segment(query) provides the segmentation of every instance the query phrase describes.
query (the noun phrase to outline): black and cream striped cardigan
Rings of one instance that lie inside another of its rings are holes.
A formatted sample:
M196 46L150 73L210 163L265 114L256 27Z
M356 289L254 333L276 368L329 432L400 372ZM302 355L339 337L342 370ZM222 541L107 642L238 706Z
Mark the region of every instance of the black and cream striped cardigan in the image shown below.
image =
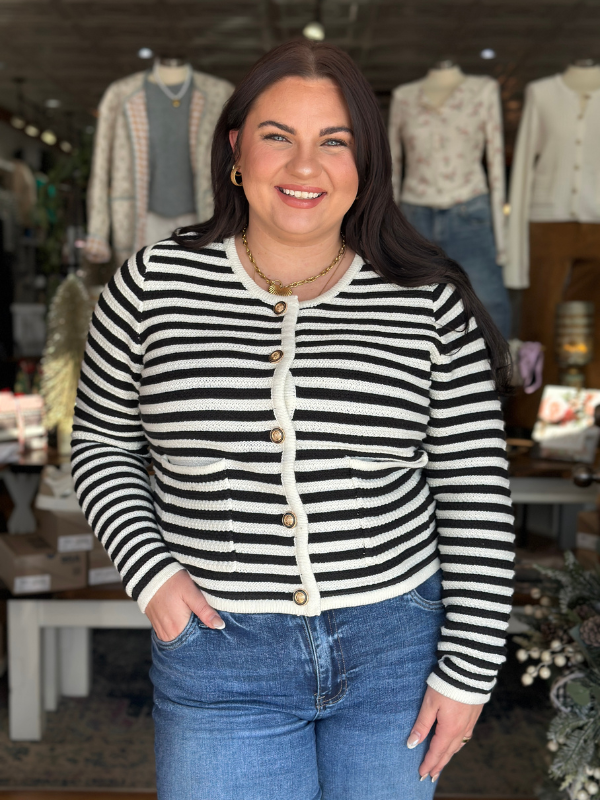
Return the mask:
M462 327L463 305L454 286L441 284L407 288L384 281L357 255L339 282L315 300L277 299L247 276L231 238L194 253L169 240L145 248L119 269L100 297L92 319L78 391L72 443L72 468L78 499L91 526L117 566L128 592L143 609L160 586L179 569L187 569L214 609L235 612L273 612L314 616L325 610L377 602L409 592L442 566L446 620L440 634L438 665L427 682L443 694L467 703L486 702L505 654L505 636L512 596L514 537L502 415L483 340L473 319Z

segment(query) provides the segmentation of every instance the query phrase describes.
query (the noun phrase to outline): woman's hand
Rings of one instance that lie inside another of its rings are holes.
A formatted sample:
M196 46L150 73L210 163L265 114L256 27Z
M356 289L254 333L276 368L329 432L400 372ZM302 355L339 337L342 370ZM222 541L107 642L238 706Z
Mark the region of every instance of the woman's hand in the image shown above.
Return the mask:
M407 740L407 746L412 749L425 740L436 719L437 724L429 749L419 769L422 780L430 774L432 781L437 780L441 771L455 754L463 745L463 738L472 736L473 729L484 705L470 705L446 697L428 686L417 720Z
M186 570L180 570L165 582L148 603L145 610L145 615L149 618L158 638L163 641L172 641L183 631L189 620L192 612L207 626L221 629L225 627L225 623L214 609L209 605L201 591L196 585Z

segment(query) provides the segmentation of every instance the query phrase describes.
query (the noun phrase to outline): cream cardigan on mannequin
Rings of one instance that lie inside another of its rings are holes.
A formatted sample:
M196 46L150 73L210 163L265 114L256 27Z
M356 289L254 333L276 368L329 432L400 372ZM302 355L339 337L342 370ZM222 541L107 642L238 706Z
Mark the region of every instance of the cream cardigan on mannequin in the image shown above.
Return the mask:
M510 181L510 212L508 228L508 258L505 270L505 284L511 288L526 288L529 284L529 222L569 222L600 223L600 88L589 92L586 107L582 111L579 93L568 87L560 74L529 83L525 91L525 102L517 139Z

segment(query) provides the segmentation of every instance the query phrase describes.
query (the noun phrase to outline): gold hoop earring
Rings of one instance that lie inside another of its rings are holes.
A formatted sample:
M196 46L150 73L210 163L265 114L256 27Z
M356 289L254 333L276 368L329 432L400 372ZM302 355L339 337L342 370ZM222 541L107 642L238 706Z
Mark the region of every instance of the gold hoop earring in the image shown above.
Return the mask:
M236 164L234 164L230 173L230 178L232 183L237 187L241 187L243 184L242 179L242 175L238 168ZM239 175L239 181L237 180Z

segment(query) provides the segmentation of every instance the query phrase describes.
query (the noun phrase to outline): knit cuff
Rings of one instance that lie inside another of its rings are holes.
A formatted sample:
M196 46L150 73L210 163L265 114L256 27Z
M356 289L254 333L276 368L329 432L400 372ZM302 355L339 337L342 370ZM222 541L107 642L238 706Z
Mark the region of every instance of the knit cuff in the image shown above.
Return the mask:
M153 577L136 598L140 610L144 613L149 602L156 593L163 585L168 580L179 571L186 569L183 565L176 561L172 561L159 572Z
M431 673L427 679L428 686L445 696L449 698L466 704L473 705L483 704L489 701L491 694L484 694L477 692L470 692L451 685L442 680L437 674Z

